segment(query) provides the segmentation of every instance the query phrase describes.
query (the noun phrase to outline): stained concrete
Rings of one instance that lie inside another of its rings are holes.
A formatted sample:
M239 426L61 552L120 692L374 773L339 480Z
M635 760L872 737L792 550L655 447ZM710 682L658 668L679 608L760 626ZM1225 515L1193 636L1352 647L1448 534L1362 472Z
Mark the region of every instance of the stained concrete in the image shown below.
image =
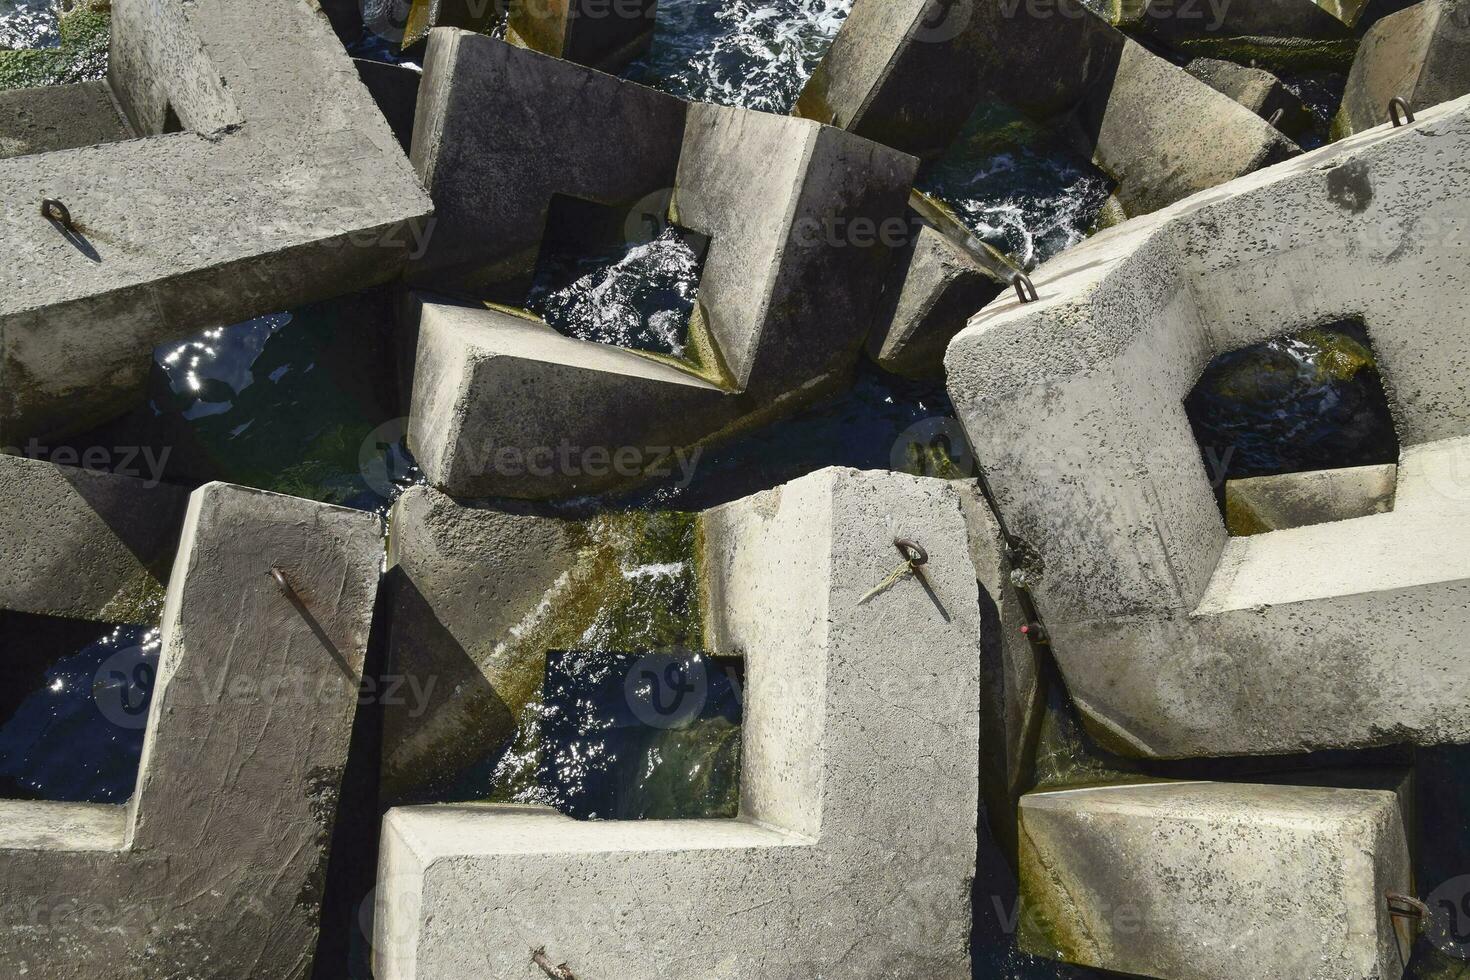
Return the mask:
M1423 113L1412 127L1367 132L1108 231L1046 263L1033 277L1040 297L1029 305L1005 295L975 317L949 348L949 390L1009 526L1036 555L1033 590L1069 690L1094 735L1119 752L1151 758L1257 754L1401 743L1436 744L1470 739L1466 665L1456 652L1470 624L1466 499L1451 476L1470 428L1463 378L1470 372L1470 337L1459 326L1470 312L1470 288L1456 270L1469 258L1470 207L1458 191L1470 175L1470 98ZM1393 513L1242 538L1229 538L1185 413L1184 400L1213 356L1346 315L1362 316L1383 369L1403 453ZM1405 498L1433 502L1406 509Z
M647 51L655 32L658 0L526 0L511 4L506 38L516 44L569 61L611 72L617 72Z
M1349 74L1341 106L1334 120L1333 133L1338 137L1376 127L1389 119L1389 100L1402 97L1415 112L1470 93L1470 3L1465 0L1426 0L1382 19L1365 35Z
M542 243L554 194L613 208L629 209L652 194L672 188L684 133L686 103L671 96L489 37L441 27L433 32L427 51L412 150L413 163L438 212L427 250L410 268L410 281L434 289L515 304L523 303Z
M1392 511L1397 481L1397 466L1386 464L1231 480L1226 483L1226 522L1231 535L1241 536L1352 519Z
M140 402L155 345L211 327L337 295L395 278L415 245L409 227L427 216L431 206L321 11L310 0L271 0L247 5L228 0L114 0L109 83L139 139L0 160L0 244L8 257L0 271L0 440L10 443L84 430ZM40 217L41 198L60 198L77 224L71 233ZM182 131L161 135L176 120Z
M507 8L536 8L545 0L473 0L412 0L404 30L401 46L406 49L427 39L433 29L441 27L462 29L478 33L490 33L507 14Z
M0 159L101 144L129 139L133 135L105 80L0 92Z
M0 608L41 615L106 622L151 625L155 620L173 559L188 495L186 490L152 481L0 454L0 539L7 543L0 564Z
M1117 786L1030 794L1022 799L1022 947L1032 953L1092 967L1171 980L1237 980L1242 977L1306 980L1395 980L1402 975L1412 937L1398 933L1383 896L1386 890L1412 895L1412 868L1402 796L1394 791L1202 782Z
M0 969L6 976L180 980L202 977L309 977L339 785L346 758L381 561L379 521L368 514L221 484L209 484L193 493L163 614L161 653L136 791L127 807L0 801L0 905L23 913L0 921ZM281 568L296 592L294 601L272 581L271 567Z
M534 948L584 977L686 977L693 962L701 978L922 976L968 980L969 879L975 867L975 839L979 617L958 492L944 481L827 469L785 486L708 512L702 519L712 652L746 657L740 817L734 820L581 823L542 808L449 806L394 808L385 819L375 910L374 965L382 980L528 977ZM895 536L913 537L931 552L925 574L944 611L918 581L908 577L865 602L860 600L896 565Z
M1244 3L1174 0L1122 0L1113 5L1113 22L1126 30L1149 37L1187 55L1223 59L1293 74L1321 70L1343 71L1351 62L1357 42L1355 27L1368 2L1315 2L1311 0L1254 0Z
M1206 58L1196 58L1186 65L1187 72L1241 104L1285 133L1294 137L1299 135L1311 125L1313 116L1300 97L1285 87L1279 78L1264 69L1239 65L1230 62Z

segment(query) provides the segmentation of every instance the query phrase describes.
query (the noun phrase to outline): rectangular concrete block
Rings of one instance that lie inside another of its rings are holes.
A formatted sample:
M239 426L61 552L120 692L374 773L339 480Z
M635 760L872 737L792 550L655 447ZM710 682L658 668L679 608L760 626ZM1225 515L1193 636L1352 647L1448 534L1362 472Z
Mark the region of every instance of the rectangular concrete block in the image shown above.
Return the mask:
M1397 468L1394 463L1232 480L1226 483L1226 518L1229 531L1235 537L1369 516L1393 511L1397 481Z
M105 80L0 92L0 159L131 139L133 135Z
M646 51L652 40L656 24L658 0L526 0L510 5L507 37L511 42L558 58L610 72L618 71Z
M871 978L913 975L968 980L969 879L974 874L979 622L964 522L955 488L944 481L826 469L778 489L708 512L702 519L712 651L747 659L739 819L579 823L540 808L449 806L394 808L385 819L376 901L374 964L380 978L519 978L534 975L531 952L539 948L578 976L636 978L700 976L718 980L828 976ZM930 551L925 571L934 596L911 577L863 601L899 559L893 539L915 538Z
M1384 892L1412 894L1412 867L1402 802L1395 791L1217 783L1153 783L1028 794L1021 802L1022 945L1028 952L1086 966L1169 980L1395 980L1402 975L1413 937L1397 931Z
M1426 0L1381 19L1364 36L1349 74L1341 106L1334 120L1333 135L1340 137L1379 126L1389 121L1389 100L1402 97L1415 113L1470 93L1470 4L1460 0Z
M0 608L48 616L149 625L156 621L176 546L188 496L187 490L147 480L0 454L0 539L7 543L0 564Z

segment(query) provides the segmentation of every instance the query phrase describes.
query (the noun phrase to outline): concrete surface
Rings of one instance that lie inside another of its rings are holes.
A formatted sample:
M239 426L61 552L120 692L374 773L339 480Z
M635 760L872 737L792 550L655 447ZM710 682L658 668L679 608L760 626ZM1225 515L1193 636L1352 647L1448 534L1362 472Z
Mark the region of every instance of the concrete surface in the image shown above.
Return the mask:
M658 0L526 0L511 4L506 36L512 43L569 61L611 72L619 71L647 50L655 32Z
M1388 121L1390 99L1401 96L1415 113L1470 92L1470 3L1465 0L1426 0L1378 21L1365 35L1349 74L1341 106L1334 120L1334 136L1343 136L1369 129Z
M389 621L387 674L399 680L399 696L383 706L382 797L389 800L422 799L437 787L450 785L474 762L491 756L514 735L521 710L540 693L547 649L517 642L550 611L548 597L561 595L579 554L571 522L461 505L431 487L410 487L393 505L389 529L389 569L385 584Z
M1283 73L1299 74L1310 71L1345 70L1351 61L1357 42L1355 27L1367 3L1303 0L1253 0L1247 3L1193 3L1168 0L1114 0L1112 21L1126 30L1149 37L1187 55L1224 59L1245 65L1255 65Z
M1226 524L1232 536L1243 536L1387 513L1392 510L1397 482L1397 466L1385 464L1231 480L1226 483Z
M951 395L1011 529L1037 556L1028 574L1059 665L1092 733L1115 751L1152 758L1282 753L1333 747L1460 742L1470 738L1469 669L1456 652L1470 624L1470 556L1462 478L1454 477L1470 421L1463 380L1470 372L1470 337L1460 327L1470 310L1470 283L1460 271L1470 257L1470 208L1459 189L1470 176L1470 99L1423 113L1412 127L1375 129L1107 231L1047 263L1033 277L1041 299L1025 306L1006 294L977 315L951 345L946 361ZM1214 355L1349 315L1362 316L1383 370L1402 451L1396 507L1391 514L1230 539L1185 414L1184 399ZM1406 509L1405 497L1431 502Z
M1301 99L1282 84L1279 78L1264 69L1239 65L1230 62L1206 58L1195 58L1184 67L1190 74L1244 106L1263 119L1269 121L1277 119L1273 124L1284 133L1295 137L1312 124L1312 114Z
M671 209L677 224L710 237L690 332L694 347L713 351L706 356L726 384L761 406L851 368L877 319L882 287L895 251L909 236L906 203L918 165L917 159L849 133L803 119L695 103L690 109Z
M37 88L0 91L0 159L126 140L133 135L105 80Z
M546 0L475 0L412 0L401 45L405 49L426 40L434 28L456 28L478 33L490 33L507 13L507 7L522 8L535 8L545 4Z
M173 560L188 495L187 490L146 480L8 455L0 455L0 539L6 543L0 566L0 608L41 615L115 623L153 624Z
M946 482L888 473L824 470L785 486L708 512L703 517L712 652L745 656L747 683L742 739L741 813L739 819L579 823L542 808L442 806L393 809L385 819L376 901L374 963L381 980L531 977L533 948L581 976L751 978L922 976L969 980L970 881L975 865L979 616L958 491ZM905 579L863 604L859 600L897 564L894 536L913 537L931 551L926 573L944 613L917 580Z
M373 515L221 484L208 484L193 493L162 619L163 648L149 716L137 788L128 806L0 802L0 905L25 912L0 922L0 973L51 979L182 980L201 977L267 977L300 980L310 976L330 841L381 563L380 524ZM282 568L297 593L299 608L271 580L270 567Z
M618 209L629 209L652 194L672 188L684 133L686 102L648 88L481 35L441 27L432 34L426 56L412 151L413 163L437 208L436 224L426 252L410 269L411 282L429 288L517 305L523 303L542 244L553 194Z
M358 58L354 58L353 63L360 79L371 95L404 153L410 152L422 73L411 68Z
M607 345L565 337L543 323L496 310L442 304L419 299L408 319L418 327L407 440L430 483L458 497L506 496L533 499L594 492L637 481L647 467L668 463L676 449L692 445L732 421L738 405L723 389L672 363Z
M1401 796L1390 790L1188 782L1116 786L1030 794L1022 799L1022 947L1032 953L1092 967L1171 980L1398 980L1408 956L1410 937L1398 934L1383 897L1386 890L1413 895L1411 857Z
M409 228L429 214L429 203L321 10L310 0L271 0L247 5L228 0L113 0L110 84L139 139L0 160L0 244L8 258L0 270L0 443L81 431L140 403L154 346L201 330L360 289L396 277L416 244ZM68 235L38 214L42 197L58 198L69 207L78 231ZM161 135L175 117L183 131Z

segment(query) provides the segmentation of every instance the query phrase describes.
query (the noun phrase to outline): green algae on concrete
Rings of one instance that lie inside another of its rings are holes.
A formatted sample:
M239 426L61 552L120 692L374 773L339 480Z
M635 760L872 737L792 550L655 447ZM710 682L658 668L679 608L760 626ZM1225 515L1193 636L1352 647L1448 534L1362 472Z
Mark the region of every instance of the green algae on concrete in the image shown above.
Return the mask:
M0 50L0 89L28 88L96 80L106 77L110 39L110 0L84 0L62 14L59 25L61 46L54 49Z

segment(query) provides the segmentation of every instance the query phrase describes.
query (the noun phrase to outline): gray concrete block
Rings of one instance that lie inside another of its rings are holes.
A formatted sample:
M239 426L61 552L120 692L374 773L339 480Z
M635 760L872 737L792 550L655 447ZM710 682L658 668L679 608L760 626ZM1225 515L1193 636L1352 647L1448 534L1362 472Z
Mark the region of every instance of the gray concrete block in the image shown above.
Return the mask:
M1312 114L1300 98L1284 86L1277 77L1264 69L1239 65L1226 61L1197 57L1185 67L1189 73L1244 106L1288 135L1296 136L1312 124Z
M739 405L725 390L668 361L606 345L565 337L541 322L497 310L447 305L419 300L409 322L417 322L417 341L407 440L430 483L458 497L508 496L533 499L594 492L636 482L648 467L668 464L676 449L692 445L733 421Z
M406 49L427 39L433 29L441 27L461 29L478 33L490 33L506 15L508 7L538 7L545 0L519 0L513 4L510 0L412 0L404 30L402 48Z
M709 351L725 383L761 406L851 368L876 320L882 284L890 265L894 245L908 238L905 206L919 162L912 157L851 134L807 120L710 105L691 105L672 206L675 222L710 237L691 330L692 344Z
M0 91L0 159L126 140L133 135L106 82L94 81L40 88Z
M1190 56L1223 59L1241 64L1259 65L1273 71L1294 74L1324 70L1344 71L1351 62L1357 42L1354 26L1367 3L1302 0L1253 0L1249 3L1188 3L1169 0L1117 0L1112 4L1114 23L1130 32L1149 36Z
M1306 980L1395 980L1402 975L1413 936L1399 933L1384 899L1385 890L1412 895L1412 867L1402 802L1394 791L1205 782L1144 784L1028 794L1022 801L1022 946L1029 952L1091 967L1172 980L1235 980L1242 977Z
M10 442L83 430L131 406L140 398L154 346L211 327L337 295L395 278L416 244L410 228L429 214L429 202L318 6L306 0L273 0L248 6L225 0L114 0L110 84L139 139L0 160L0 242L9 258L0 271L0 439ZM76 229L71 235L39 216L41 198L59 198L70 210Z
M537 628L555 604L569 601L570 572L577 562L579 549L573 522L460 505L429 487L413 487L396 500L390 518L389 572L386 581L389 617L387 673L398 680L400 696L384 704L381 794L385 799L423 798L433 787L451 784L470 764L490 756L512 739L523 708L540 693L547 649Z
M0 539L6 542L4 560L0 564L0 608L48 616L150 625L156 621L176 546L188 495L187 490L146 480L0 454Z
M412 152L413 164L438 209L435 228L426 252L410 268L410 280L419 285L517 304L523 302L540 249L553 194L624 210L673 185L685 124L686 102L647 88L488 37L445 28L433 32L426 57Z
M1398 469L1393 463L1232 480L1226 483L1226 521L1229 532L1236 537L1357 518L1393 511Z
M163 649L151 704L137 789L127 807L0 802L0 904L39 911L40 923L13 916L0 923L0 968L6 975L78 980L82 978L309 977L315 948L327 857L382 558L379 521L372 515L220 484L209 484L192 495L161 625ZM272 580L271 567L280 568L295 591L293 600Z
M1462 0L1426 0L1384 18L1375 24L1364 37L1350 71L1341 106L1334 120L1333 133L1339 137L1373 128L1389 121L1389 101L1396 97L1404 98L1415 113L1470 92L1470 4Z
M747 658L740 818L729 820L578 823L541 808L442 806L393 809L385 820L375 908L374 968L383 979L531 976L531 950L543 946L552 963L567 962L578 976L687 977L691 962L707 978L877 977L918 974L952 980L968 979L969 879L974 872L979 620L958 492L945 481L827 469L778 489L706 513L703 522L713 651ZM944 613L917 580L905 579L864 603L860 601L896 563L895 536L913 537L930 550L926 573Z
M1470 312L1470 287L1442 271L1470 257L1470 208L1458 190L1470 177L1470 98L1422 113L1414 126L1359 135L1108 231L1048 262L1034 277L1040 301L1027 304L1005 295L972 319L946 355L950 393L1010 528L1036 555L1032 588L1068 688L1094 735L1119 752L1160 758L1285 752L1406 742L1436 744L1470 739L1469 670L1456 653L1470 625L1465 510L1470 500L1450 474L1470 429L1463 379L1470 375L1470 339L1458 326ZM1401 446L1397 496L1431 502L1365 518L1230 539L1185 413L1184 400L1213 356L1345 315L1361 314L1386 377ZM1417 470L1404 467L1411 453L1424 455Z
M645 52L651 43L655 31L658 0L529 0L511 4L506 37L514 43L558 58L610 72L617 72Z

